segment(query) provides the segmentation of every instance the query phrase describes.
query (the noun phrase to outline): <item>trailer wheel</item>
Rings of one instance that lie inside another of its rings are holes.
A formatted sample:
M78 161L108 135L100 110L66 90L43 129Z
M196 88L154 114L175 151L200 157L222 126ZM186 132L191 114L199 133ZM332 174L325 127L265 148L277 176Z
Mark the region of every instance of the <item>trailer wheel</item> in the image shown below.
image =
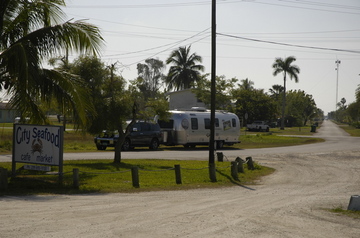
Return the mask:
M224 145L224 141L217 141L216 144L217 149L222 149Z

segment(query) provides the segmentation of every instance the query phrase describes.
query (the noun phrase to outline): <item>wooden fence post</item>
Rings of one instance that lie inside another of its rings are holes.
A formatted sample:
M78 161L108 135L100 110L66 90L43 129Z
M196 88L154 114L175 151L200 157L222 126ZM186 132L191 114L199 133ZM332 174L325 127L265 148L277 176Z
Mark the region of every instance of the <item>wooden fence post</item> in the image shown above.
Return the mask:
M238 177L238 163L236 161L232 161L231 164L231 176L234 178L232 179L239 180Z
M7 190L8 186L8 178L7 169L1 168L0 169L0 190Z
M73 186L75 189L79 189L80 184L79 181L79 170L78 168L74 168L73 171Z
M249 171L250 170L254 170L254 166L253 162L252 157L247 157L246 159Z
M181 168L180 165L175 165L175 170L176 184L182 184L181 172Z
M243 168L244 161L239 157L238 156L235 160L238 164L238 172L240 173L244 173L244 166Z
M139 178L138 167L135 166L131 168L132 176L132 181L133 187L138 188L140 187L139 180Z

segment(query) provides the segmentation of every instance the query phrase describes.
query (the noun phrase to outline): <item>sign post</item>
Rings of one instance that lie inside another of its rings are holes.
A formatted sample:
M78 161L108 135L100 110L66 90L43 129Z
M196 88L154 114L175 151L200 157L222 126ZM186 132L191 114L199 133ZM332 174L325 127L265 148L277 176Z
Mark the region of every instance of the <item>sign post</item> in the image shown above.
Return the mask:
M63 172L63 131L62 126L49 126L21 124L14 124L13 131L13 143L12 166L12 175L16 176L16 163L37 164L51 166L59 166L59 181L62 182Z

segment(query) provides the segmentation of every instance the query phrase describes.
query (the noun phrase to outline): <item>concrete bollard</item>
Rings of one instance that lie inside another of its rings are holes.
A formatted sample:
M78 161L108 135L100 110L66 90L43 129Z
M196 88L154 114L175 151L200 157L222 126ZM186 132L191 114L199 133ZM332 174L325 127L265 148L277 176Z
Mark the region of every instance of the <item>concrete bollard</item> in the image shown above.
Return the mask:
M360 196L358 195L355 195L351 196L348 207L348 210L356 211L360 211Z
M1 168L0 169L0 190L7 190L8 186L8 176L7 169Z
M133 187L138 188L140 187L139 180L138 167L133 167L131 168L132 176L132 181Z
M181 168L180 165L175 165L175 170L176 184L182 184L181 172Z

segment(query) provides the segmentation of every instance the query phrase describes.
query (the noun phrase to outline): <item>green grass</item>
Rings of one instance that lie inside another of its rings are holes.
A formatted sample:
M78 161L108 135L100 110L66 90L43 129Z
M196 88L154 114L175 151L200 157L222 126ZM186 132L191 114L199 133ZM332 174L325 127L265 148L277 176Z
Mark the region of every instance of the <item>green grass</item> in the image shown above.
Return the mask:
M346 216L357 219L360 219L360 211L357 211L345 210L341 207L337 207L332 209L326 209L329 211L337 214Z
M0 191L0 195L18 195L41 194L57 194L100 193L133 192L164 190L175 190L224 187L231 186L245 186L257 184L262 177L272 173L274 169L255 164L255 170L248 170L246 164L244 167L245 173L239 173L239 181L235 181L231 176L231 164L229 161L223 162L216 162L216 172L217 182L211 182L209 176L208 161L184 161L145 159L143 160L122 160L122 164L115 164L110 160L90 160L64 161L64 175L62 187L58 185L58 175L45 175L45 172L25 170L20 170L15 178L9 178L8 190L4 191ZM139 169L140 188L134 188L132 184L131 167L137 166ZM80 172L80 189L73 188L73 176L72 172L74 168L78 168ZM182 184L178 185L175 181L175 173L173 169L175 164L181 165ZM4 167L11 172L11 163L0 163L0 167ZM21 167L19 163L17 169Z
M242 136L241 139L241 143L233 146L236 148L246 149L261 148L279 147L284 146L291 146L307 144L314 143L323 142L324 140L320 138L301 137L281 136L271 134L267 134L263 133L265 134L259 134Z
M358 129L354 127L347 124L340 124L339 126L348 133L352 136L356 137L360 137L360 129Z

